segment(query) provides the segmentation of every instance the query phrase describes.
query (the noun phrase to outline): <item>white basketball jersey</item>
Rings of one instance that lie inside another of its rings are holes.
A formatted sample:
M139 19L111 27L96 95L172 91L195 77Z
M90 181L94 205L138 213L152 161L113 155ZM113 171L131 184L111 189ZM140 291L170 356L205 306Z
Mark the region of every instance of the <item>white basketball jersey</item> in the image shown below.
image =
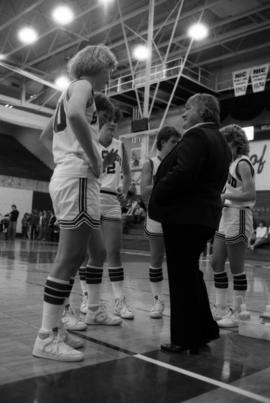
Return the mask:
M56 166L55 171L57 174L77 177L86 177L89 172L89 167L91 167L91 163L76 137L73 130L70 125L69 121L66 116L68 100L68 90L66 90L58 101L57 107L54 115L53 130L53 155ZM86 106L86 108L84 112L91 131L92 140L94 145L99 149L99 126L98 117L94 100L94 94L92 94L92 103Z
M235 159L231 164L229 169L229 173L226 185L226 191L227 191L232 194L234 193L238 194L242 192L243 192L243 184L240 176L238 172L238 165L240 161L247 161L251 168L252 174L254 177L254 170L250 160L247 156L243 155ZM248 207L252 208L255 204L255 200L253 201L237 201L225 200L225 206L244 207Z
M121 141L113 138L111 144L107 147L102 146L101 144L99 145L102 158L103 160L108 152L117 150L117 158L115 162L108 166L102 176L101 181L101 190L106 190L112 192L117 192L117 190L120 185L121 179L121 175L123 156L123 145Z

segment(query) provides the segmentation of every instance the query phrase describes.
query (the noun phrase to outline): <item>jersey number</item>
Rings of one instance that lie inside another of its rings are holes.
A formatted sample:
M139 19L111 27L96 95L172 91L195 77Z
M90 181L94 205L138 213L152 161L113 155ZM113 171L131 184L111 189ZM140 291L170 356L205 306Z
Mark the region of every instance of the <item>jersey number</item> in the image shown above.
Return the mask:
M65 130L66 126L66 116L63 103L63 101L62 99L58 105L54 120L54 126L53 128L55 133Z
M114 161L112 164L106 167L105 172L108 174L114 174L116 172L115 167L116 169L116 165ZM104 150L102 150L102 158L104 159L105 157L108 153L108 151Z

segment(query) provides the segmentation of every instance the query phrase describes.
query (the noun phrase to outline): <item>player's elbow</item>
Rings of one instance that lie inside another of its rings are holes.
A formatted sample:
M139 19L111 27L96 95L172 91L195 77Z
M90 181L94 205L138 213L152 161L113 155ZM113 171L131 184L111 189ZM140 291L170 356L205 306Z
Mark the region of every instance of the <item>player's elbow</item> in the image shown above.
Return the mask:
M67 115L67 119L72 123L76 123L82 119L82 113L79 111L75 109L71 109L73 110L68 110L66 114Z

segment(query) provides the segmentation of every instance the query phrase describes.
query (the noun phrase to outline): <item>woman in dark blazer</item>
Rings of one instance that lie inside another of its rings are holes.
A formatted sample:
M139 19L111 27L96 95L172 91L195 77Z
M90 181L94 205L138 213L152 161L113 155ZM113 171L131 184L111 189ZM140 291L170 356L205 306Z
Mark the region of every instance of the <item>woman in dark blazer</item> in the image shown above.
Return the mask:
M202 346L219 337L218 327L211 314L207 292L202 273L199 268L199 258L206 245L207 241L213 236L218 226L221 213L221 193L226 181L231 160L231 153L227 144L219 130L219 104L216 98L208 94L196 94L188 99L182 116L184 132L183 138L162 162L157 172L154 186L149 203L149 217L162 223L166 250L170 293L171 313L171 343L160 346L162 350L170 352L181 352L187 350L197 354Z

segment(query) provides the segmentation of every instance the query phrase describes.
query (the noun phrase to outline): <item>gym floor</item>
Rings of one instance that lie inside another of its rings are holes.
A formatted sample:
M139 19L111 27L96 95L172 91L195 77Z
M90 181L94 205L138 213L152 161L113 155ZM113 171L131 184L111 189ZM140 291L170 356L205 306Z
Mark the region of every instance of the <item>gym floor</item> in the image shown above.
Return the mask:
M125 321L121 327L89 326L86 332L75 332L85 340L85 360L81 363L66 363L34 358L31 354L34 341L41 322L43 286L56 252L56 245L42 242L16 240L0 242L0 403L75 403L119 403L238 402L270 402L270 342L238 335L237 330L222 330L220 339L213 342L199 355L162 353L159 348L161 343L169 341L169 298L166 271L165 276L164 294L166 305L165 314L162 320L149 319L149 312L152 302L148 277L148 252L123 250L123 258L126 274L125 286L128 302L135 312L135 321ZM270 262L246 261L246 266L249 282L247 305L253 315L263 312L268 301L268 290L270 290ZM201 263L211 301L213 294L213 280L208 258L202 258ZM110 307L114 304L107 271L104 270L103 297ZM71 298L73 307L78 311L81 299L79 282L77 278Z

